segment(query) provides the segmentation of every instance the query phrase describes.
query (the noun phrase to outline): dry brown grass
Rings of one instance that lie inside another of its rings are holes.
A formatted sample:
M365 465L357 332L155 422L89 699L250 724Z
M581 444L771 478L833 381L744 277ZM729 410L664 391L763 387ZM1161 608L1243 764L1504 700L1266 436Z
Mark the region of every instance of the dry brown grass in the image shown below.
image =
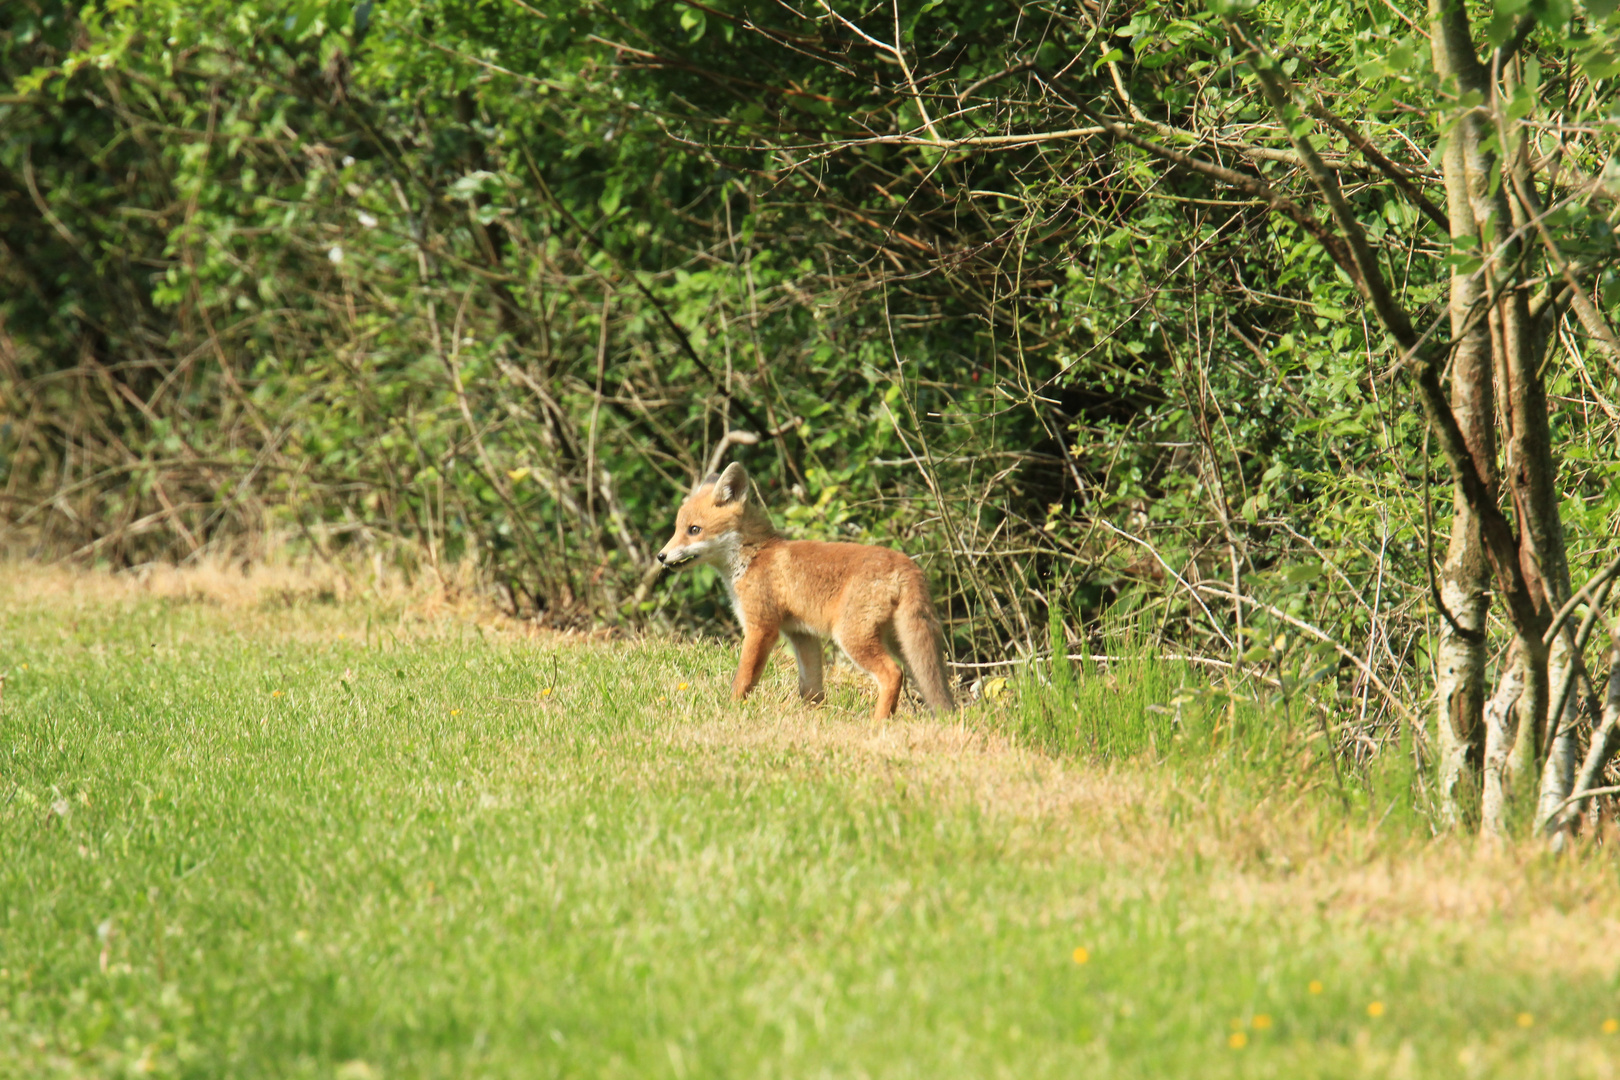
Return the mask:
M941 722L930 717L905 714L880 725L795 705L761 719L740 713L701 724L672 726L667 737L674 744L722 750L765 749L787 752L802 762L869 775L931 793L933 797L976 802L986 813L1032 819L1101 814L1149 795L1140 779L1119 771L1074 766L1021 747L984 725L982 717Z
M152 600L216 607L230 612L234 619L294 611L302 616L326 608L340 618L308 621L297 636L304 639L318 638L351 621L355 612L387 609L400 627L420 631L448 622L477 624L505 635L552 640L601 640L606 634L573 634L543 630L497 611L475 585L477 575L471 567L450 568L435 576L418 575L413 579L379 561L338 563L289 557L248 564L232 559L202 559L184 566L150 565L127 571L82 568L71 564L0 560L0 603L65 604L77 607L133 603Z
M1565 970L1620 978L1620 881L1614 872L1613 845L1583 844L1562 857L1550 856L1540 843L1527 841L1496 848L1466 837L1419 838L1373 822L1351 823L1309 800L1251 800L1236 794L1218 776L1143 764L1104 766L1048 758L989 730L982 714L943 724L926 717L904 717L881 726L792 705L764 718L739 713L700 724L671 724L662 735L672 745L708 752L712 769L750 770L744 751L765 751L799 768L879 781L910 798L971 803L986 815L1013 819L1024 844L1040 847L1043 858L1101 860L1124 870L1107 889L1075 904L1095 905L1100 898L1153 900L1169 887L1170 872L1196 855L1207 868L1208 902L1219 907L1314 913L1325 921L1423 927L1419 940L1432 944L1436 935L1490 951L1504 964L1529 971L1551 962ZM1083 919L1086 911L1070 908L1050 913L1053 919Z
M0 564L0 595L9 600L41 602L54 598L75 602L124 602L141 599L160 599L211 604L228 608L260 607L269 604L308 601L345 602L362 594L412 596L427 593L428 588L407 585L400 576L377 569L360 579L361 567L344 568L316 561L288 560L244 565L233 560L207 559L183 566L151 565L128 571L80 568L69 564L19 561Z

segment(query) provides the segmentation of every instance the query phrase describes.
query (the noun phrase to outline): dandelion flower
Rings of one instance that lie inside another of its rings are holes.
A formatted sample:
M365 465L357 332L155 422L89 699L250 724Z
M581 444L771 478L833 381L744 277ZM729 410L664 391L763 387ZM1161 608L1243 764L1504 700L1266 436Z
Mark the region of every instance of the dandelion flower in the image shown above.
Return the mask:
M1081 946L1074 949L1072 953L1072 959L1075 964L1084 964L1088 962L1089 958L1089 950L1085 947Z
M679 691L683 691L688 690L689 684L685 682L678 683L677 690Z
M1375 1018L1383 1016L1385 1011L1385 1006L1383 1002L1375 1000L1369 1003L1366 1010L1369 1017Z
M1620 1019L1610 1017L1604 1020L1601 1026L1601 1030L1606 1034L1614 1034L1620 1030Z
M452 717L459 716L462 711L458 708L456 709L451 709L450 714Z
M1316 995L1320 995L1324 988L1323 983L1319 980L1311 980L1308 986L1309 993Z
M282 696L282 691L278 690L274 690L271 695L274 698L278 698Z
M547 697L553 692L553 688L548 686L540 689L539 694L542 697Z
M1248 1037L1244 1031L1233 1031L1227 1039L1229 1047L1235 1050L1241 1050L1247 1045Z
M1522 1012L1517 1015L1516 1020L1517 1025L1521 1028L1529 1028L1533 1026L1535 1021L1533 1014L1526 1012Z
M1267 1014L1256 1014L1251 1021L1252 1027L1258 1030L1269 1030L1272 1026L1272 1018Z

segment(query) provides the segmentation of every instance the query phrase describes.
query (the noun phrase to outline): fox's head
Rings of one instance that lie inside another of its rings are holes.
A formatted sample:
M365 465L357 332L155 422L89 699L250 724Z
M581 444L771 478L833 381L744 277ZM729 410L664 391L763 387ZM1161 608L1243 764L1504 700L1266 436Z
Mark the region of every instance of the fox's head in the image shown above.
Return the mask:
M734 462L718 475L711 474L687 497L678 510L674 535L657 555L658 561L667 568L674 568L696 561L719 567L727 566L735 559L743 541L745 526L753 524L758 511L751 512L748 475L742 465Z

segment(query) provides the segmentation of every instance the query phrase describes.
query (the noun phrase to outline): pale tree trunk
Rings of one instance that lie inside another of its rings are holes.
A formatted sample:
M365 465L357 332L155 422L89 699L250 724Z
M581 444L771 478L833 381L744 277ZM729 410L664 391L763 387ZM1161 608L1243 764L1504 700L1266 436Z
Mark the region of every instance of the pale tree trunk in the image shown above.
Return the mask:
M1460 503L1452 523L1452 535L1447 557L1439 577L1440 601L1450 614L1441 622L1436 650L1440 813L1448 825L1457 826L1474 816L1474 807L1479 793L1485 746L1484 708L1486 665L1484 630L1488 601L1486 591L1489 572L1482 554L1478 520Z
M1519 656L1517 722L1510 746L1505 756L1504 784L1510 800L1532 798L1540 738L1547 713L1549 686L1549 652L1538 640L1530 641L1528 635L1520 634L1517 641ZM1498 835L1506 835L1505 818L1483 823Z
M1542 766L1535 818L1537 826L1545 831L1551 831L1564 801L1573 789L1579 752L1577 741L1582 699L1580 674L1568 627L1554 640L1549 663L1549 686L1553 695L1567 683L1568 687L1562 709L1555 699L1549 702L1548 733L1544 741L1546 753Z
M1441 813L1453 825L1468 817L1487 754L1484 710L1486 651L1484 632L1491 572L1484 550L1479 517L1472 509L1462 483L1454 483L1454 511L1448 553L1440 578L1441 627L1437 650ZM1487 300L1483 278L1452 269L1449 300L1452 335L1457 344L1452 367L1451 406L1478 473L1492 492L1499 482L1496 459L1492 332L1478 307ZM1492 213L1489 197L1490 156L1481 150L1483 118L1473 113L1460 120L1446 144L1442 162L1452 237L1480 237L1476 208ZM1483 92L1487 80L1477 61L1465 22L1442 18L1447 0L1431 0L1433 59L1438 74L1456 76L1461 89ZM1511 704L1495 713L1499 724L1512 716Z
M1489 837L1500 837L1506 834L1509 789L1507 762L1515 738L1517 704L1523 693L1525 671L1516 645L1503 662L1496 689L1484 711L1486 734L1480 815L1484 834Z
M1505 290L1492 309L1493 333L1500 334L1501 388L1507 437L1506 472L1518 521L1521 569L1542 616L1535 625L1518 627L1526 660L1526 690L1516 746L1509 760L1516 790L1527 791L1535 780L1538 755L1546 754L1547 766L1535 821L1542 823L1569 792L1577 753L1575 742L1576 695L1570 694L1569 724L1561 716L1550 716L1549 694L1579 665L1568 629L1546 644L1540 638L1552 615L1570 595L1570 580L1543 372L1547 339L1531 319L1527 289L1510 287L1509 268L1518 262L1523 240L1503 246L1496 288ZM1539 206L1524 205L1536 197L1522 142L1516 151L1511 146L1505 151L1507 166L1518 176L1517 184L1502 178L1494 194L1502 229L1527 227ZM1498 118L1497 130L1508 143L1510 129ZM1519 192L1508 214L1509 191ZM1509 69L1506 82L1509 94L1515 82Z
M1505 475L1517 520L1516 566L1493 568L1517 580L1509 611L1515 628L1517 663L1501 675L1504 682L1488 718L1485 789L1490 797L1482 801L1482 826L1488 834L1505 835L1509 800L1531 784L1547 711L1549 651L1540 638L1552 610L1570 591L1544 388L1540 367L1545 340L1532 319L1527 291L1518 284L1524 238L1513 231L1529 221L1524 207L1511 203L1496 164L1489 142L1506 132L1495 111L1493 76L1476 54L1464 5L1453 0L1430 0L1431 36L1437 73L1456 78L1459 93L1477 93L1484 105L1463 111L1451 130L1444 162L1448 192L1465 191L1473 220L1453 224L1453 235L1475 235L1487 260L1482 277L1492 366L1463 368L1461 352L1453 371L1452 400L1490 401L1489 391L1458 384L1496 380L1506 455ZM1469 439L1468 447L1487 499L1496 497L1494 452L1486 459L1483 447ZM1477 296L1463 298L1475 319ZM1453 277L1453 321L1459 290Z
M1515 289L1499 299L1492 312L1493 333L1499 334L1500 376L1506 432L1506 473L1518 521L1521 569L1542 617L1531 626L1516 626L1526 681L1518 712L1521 720L1508 764L1511 787L1516 794L1527 794L1536 777L1538 757L1547 745L1548 697L1555 665L1561 673L1571 661L1565 636L1560 635L1549 648L1540 638L1553 610L1570 592L1544 387L1530 327L1525 290Z
M1485 555L1479 517L1470 508L1461 483L1454 483L1454 512L1447 555L1438 580L1441 620L1436 651L1440 813L1454 827L1473 815L1485 754L1484 712L1486 661L1485 626L1491 570ZM1458 342L1453 361L1451 405L1477 468L1491 487L1497 485L1491 337L1484 320L1469 319L1485 295L1482 280L1452 269L1449 301L1452 338ZM1477 236L1463 138L1448 140L1443 161L1451 236ZM1435 34L1435 66L1444 73L1447 55L1439 33Z

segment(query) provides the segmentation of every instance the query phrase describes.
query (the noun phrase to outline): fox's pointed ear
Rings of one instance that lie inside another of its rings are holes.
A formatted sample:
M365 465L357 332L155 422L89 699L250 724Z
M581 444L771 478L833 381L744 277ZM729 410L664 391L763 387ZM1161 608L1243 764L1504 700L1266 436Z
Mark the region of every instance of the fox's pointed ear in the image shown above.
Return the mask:
M715 487L715 505L725 505L735 502L745 501L748 493L748 476L742 464L734 461L720 474Z

